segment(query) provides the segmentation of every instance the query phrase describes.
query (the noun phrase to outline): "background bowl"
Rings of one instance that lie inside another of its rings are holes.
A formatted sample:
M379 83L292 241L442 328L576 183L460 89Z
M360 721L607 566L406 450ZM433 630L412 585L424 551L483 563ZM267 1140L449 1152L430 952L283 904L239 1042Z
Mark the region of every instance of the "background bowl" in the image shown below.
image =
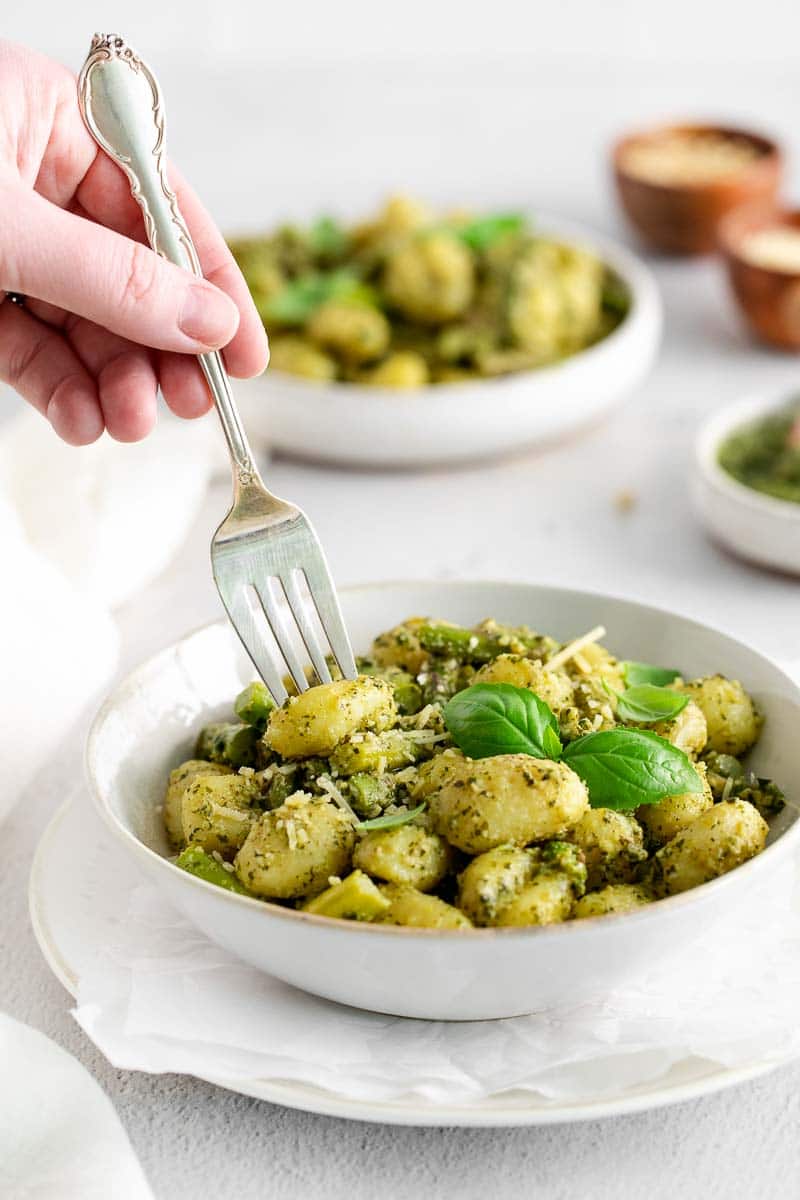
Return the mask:
M123 682L102 707L89 734L87 769L99 811L123 846L159 886L163 896L212 939L268 973L308 991L342 1003L401 1016L440 1019L482 1019L512 1016L600 994L668 956L711 923L734 920L739 903L757 904L760 887L798 841L797 809L787 807L773 823L767 851L723 878L633 913L538 928L456 931L422 930L338 921L286 909L223 891L170 864L160 812L167 772L190 755L198 726L229 711L235 692L252 676L231 627L221 622L197 631L144 664ZM356 648L366 650L375 633L414 613L429 613L469 625L488 615L516 624L525 622L565 640L601 622L608 628L607 645L634 659L672 664L693 675L720 670L745 682L767 715L765 731L753 757L753 769L788 784L800 774L800 691L777 666L733 639L693 621L654 608L601 595L533 585L444 583L440 584L389 584L344 591L343 605Z
M716 125L678 124L630 134L616 144L612 153L614 175L620 200L629 219L645 241L659 250L673 254L706 254L717 250L718 224L728 213L744 203L773 200L779 189L783 165L781 153L777 144L762 136L739 129ZM730 176L705 183L662 184L628 172L625 166L625 155L632 144L670 134L716 133L749 141L759 149L760 157Z
M534 227L543 233L577 242L601 257L628 284L633 306L623 322L603 341L555 365L498 378L430 386L409 392L347 383L315 383L269 370L257 379L236 386L246 426L253 439L296 457L377 467L413 467L472 461L553 442L592 424L606 410L629 394L643 379L653 364L661 333L661 305L657 287L648 270L629 251L567 223L532 216Z
M786 403L792 396L784 392L745 399L718 412L702 426L695 442L693 497L697 513L712 535L738 554L760 565L800 574L800 504L771 497L740 483L720 466L717 455L721 444L734 431Z
M762 229L782 225L800 230L800 210L786 210L767 205L746 208L731 214L720 224L720 242L731 287L740 309L752 331L764 342L785 349L800 350L800 271L780 270L748 261L743 252L743 245L747 236Z

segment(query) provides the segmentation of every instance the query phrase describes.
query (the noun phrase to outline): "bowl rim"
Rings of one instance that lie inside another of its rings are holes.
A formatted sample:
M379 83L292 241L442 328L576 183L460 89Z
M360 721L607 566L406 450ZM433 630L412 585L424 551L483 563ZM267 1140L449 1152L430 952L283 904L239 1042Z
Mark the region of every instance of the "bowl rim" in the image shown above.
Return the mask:
M736 184L750 181L780 168L784 160L784 153L779 142L769 134L720 121L667 121L644 128L632 129L612 142L611 157L614 169L619 177L643 187L664 193L678 194L686 192L696 194L726 189ZM668 133L703 133L717 133L729 138L739 138L757 146L761 152L759 157L727 176L712 180L665 183L630 172L625 166L623 159L625 153L632 144L653 140Z
M510 392L515 386L541 380L544 385L569 370L586 369L599 359L618 350L654 321L659 337L662 323L663 308L659 289L651 270L630 248L577 222L528 208L525 213L534 223L534 228L546 235L568 238L596 254L604 264L618 274L629 289L631 305L623 320L609 333L596 342L556 362L499 376L479 377L442 384L430 383L418 388L403 390L341 380L317 381L268 367L255 381L256 385L296 389L298 393L313 390L315 395L328 401L355 398L372 407L381 401L394 408L458 399L478 388Z
M728 435L751 420L780 408L781 404L795 398L800 400L800 391L784 387L766 392L751 393L713 413L701 426L695 438L695 466L703 480L732 505L747 508L763 517L784 523L789 526L800 525L800 502L786 500L761 493L729 475L718 462L717 453L722 443Z
M591 931L610 937L621 919L641 922L654 919L669 906L670 912L699 903L703 897L730 887L741 871L751 877L760 869L767 854L777 862L800 836L800 817L759 854L731 871L690 890L664 898L628 912L607 914L541 926L505 927L473 927L466 929L439 929L388 925L333 918L284 907L267 900L235 893L204 880L180 868L136 837L117 817L99 785L94 766L101 729L128 692L139 690L139 680L163 659L171 657L179 646L214 629L232 630L227 617L202 624L146 658L122 678L103 701L91 723L85 746L84 765L95 809L116 837L144 863L174 879L181 878L183 886L196 887L216 896L221 904L243 906L300 925L308 924L331 932L359 936L380 934L408 939L454 939L486 942L499 938L525 940L587 935ZM499 588L530 592L537 589L632 606L658 616L681 620L703 633L711 633L756 655L789 684L800 706L800 687L774 659L721 629L674 610L602 591L504 580L443 581L406 579L354 584L340 589L341 593L375 591L403 587L435 589L444 586Z

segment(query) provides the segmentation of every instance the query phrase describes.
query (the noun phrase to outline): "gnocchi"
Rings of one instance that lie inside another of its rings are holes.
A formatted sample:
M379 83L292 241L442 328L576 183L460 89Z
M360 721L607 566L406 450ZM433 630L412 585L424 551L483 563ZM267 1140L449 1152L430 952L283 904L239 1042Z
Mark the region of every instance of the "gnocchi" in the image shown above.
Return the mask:
M674 681L658 712L672 717L626 724L618 697L626 689L626 663L589 635L563 645L546 634L488 619L469 629L438 619L416 616L375 637L368 656L358 660L359 676L315 686L275 707L261 683L247 686L234 703L235 720L205 726L195 742L195 755L169 773L163 803L164 826L179 867L229 891L341 920L455 931L544 925L632 911L713 880L762 851L771 818L784 804L779 786L754 774L740 758L756 743L763 723L756 704L739 682L716 675ZM601 804L573 740L621 729L656 738L684 766L671 776L689 789L666 796L662 788L645 804L607 790ZM455 736L450 699L474 683L480 697L512 697L521 710L548 722L550 739L524 750L495 741L484 752Z

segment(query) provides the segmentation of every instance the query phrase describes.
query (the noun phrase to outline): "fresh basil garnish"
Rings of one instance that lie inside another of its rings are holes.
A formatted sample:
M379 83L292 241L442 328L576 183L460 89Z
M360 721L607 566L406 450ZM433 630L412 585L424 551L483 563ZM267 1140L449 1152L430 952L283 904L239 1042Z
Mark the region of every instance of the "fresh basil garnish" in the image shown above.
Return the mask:
M468 224L457 229L457 235L472 250L478 252L484 251L500 238L511 233L519 233L525 226L525 217L521 214L497 214L478 218Z
M357 830L362 831L382 830L395 828L405 825L423 812L426 806L424 801L415 808L407 811L374 818L359 822L356 826Z
M374 293L352 271L339 270L325 273L308 272L287 283L262 305L261 311L264 318L285 325L302 325L324 303L333 299L365 304L374 303Z
M322 258L333 259L341 257L347 248L348 239L345 230L335 219L329 216L322 216L314 222L309 231L308 238L310 247L313 254Z
M667 688L649 684L642 684L629 687L622 693L611 692L616 698L616 714L623 721L638 724L644 724L670 720L679 714L687 705L690 697L686 694L673 691Z
M686 755L666 740L649 731L628 729L624 730L606 730L588 734L569 744L564 750L563 759L586 783L592 806L625 811L658 801L668 796L702 792L702 780Z
M558 759L561 748L557 719L548 705L530 690L503 683L493 684L476 684L456 694L444 707L444 720L455 743L470 758L482 758L505 754L526 753L535 757Z
M592 807L628 810L674 795L702 792L702 781L688 757L666 740L649 731L634 729L615 729L586 734L562 748L557 720L549 706L532 691L501 683L472 685L452 698L444 708L444 720L455 744L470 758L485 758L497 755L524 753L539 758L562 759L586 782Z
M679 671L634 661L624 661L620 664L625 682L629 687L649 684L660 687L670 684L680 675Z

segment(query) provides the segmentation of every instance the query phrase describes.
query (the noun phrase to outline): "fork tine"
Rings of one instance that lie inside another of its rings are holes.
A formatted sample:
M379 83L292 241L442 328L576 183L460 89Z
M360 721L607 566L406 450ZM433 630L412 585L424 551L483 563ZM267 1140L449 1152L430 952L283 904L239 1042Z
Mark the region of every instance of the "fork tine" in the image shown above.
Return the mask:
M243 587L238 587L231 599L227 595L217 580L219 592L230 619L244 647L261 677L264 681L276 705L281 706L289 696L282 678L282 672L269 653L268 648L255 623L254 615L247 601Z
M280 576L288 602L315 671L321 683L330 683L332 678L322 647L308 613L308 602L300 591L295 571L291 570Z
M303 666L295 650L289 628L280 609L279 604L270 587L270 579L264 583L254 585L257 594L277 644L299 693L308 689L309 685Z
M320 546L315 559L307 560L303 567L311 595L334 656L344 678L355 679L358 673L337 595Z

